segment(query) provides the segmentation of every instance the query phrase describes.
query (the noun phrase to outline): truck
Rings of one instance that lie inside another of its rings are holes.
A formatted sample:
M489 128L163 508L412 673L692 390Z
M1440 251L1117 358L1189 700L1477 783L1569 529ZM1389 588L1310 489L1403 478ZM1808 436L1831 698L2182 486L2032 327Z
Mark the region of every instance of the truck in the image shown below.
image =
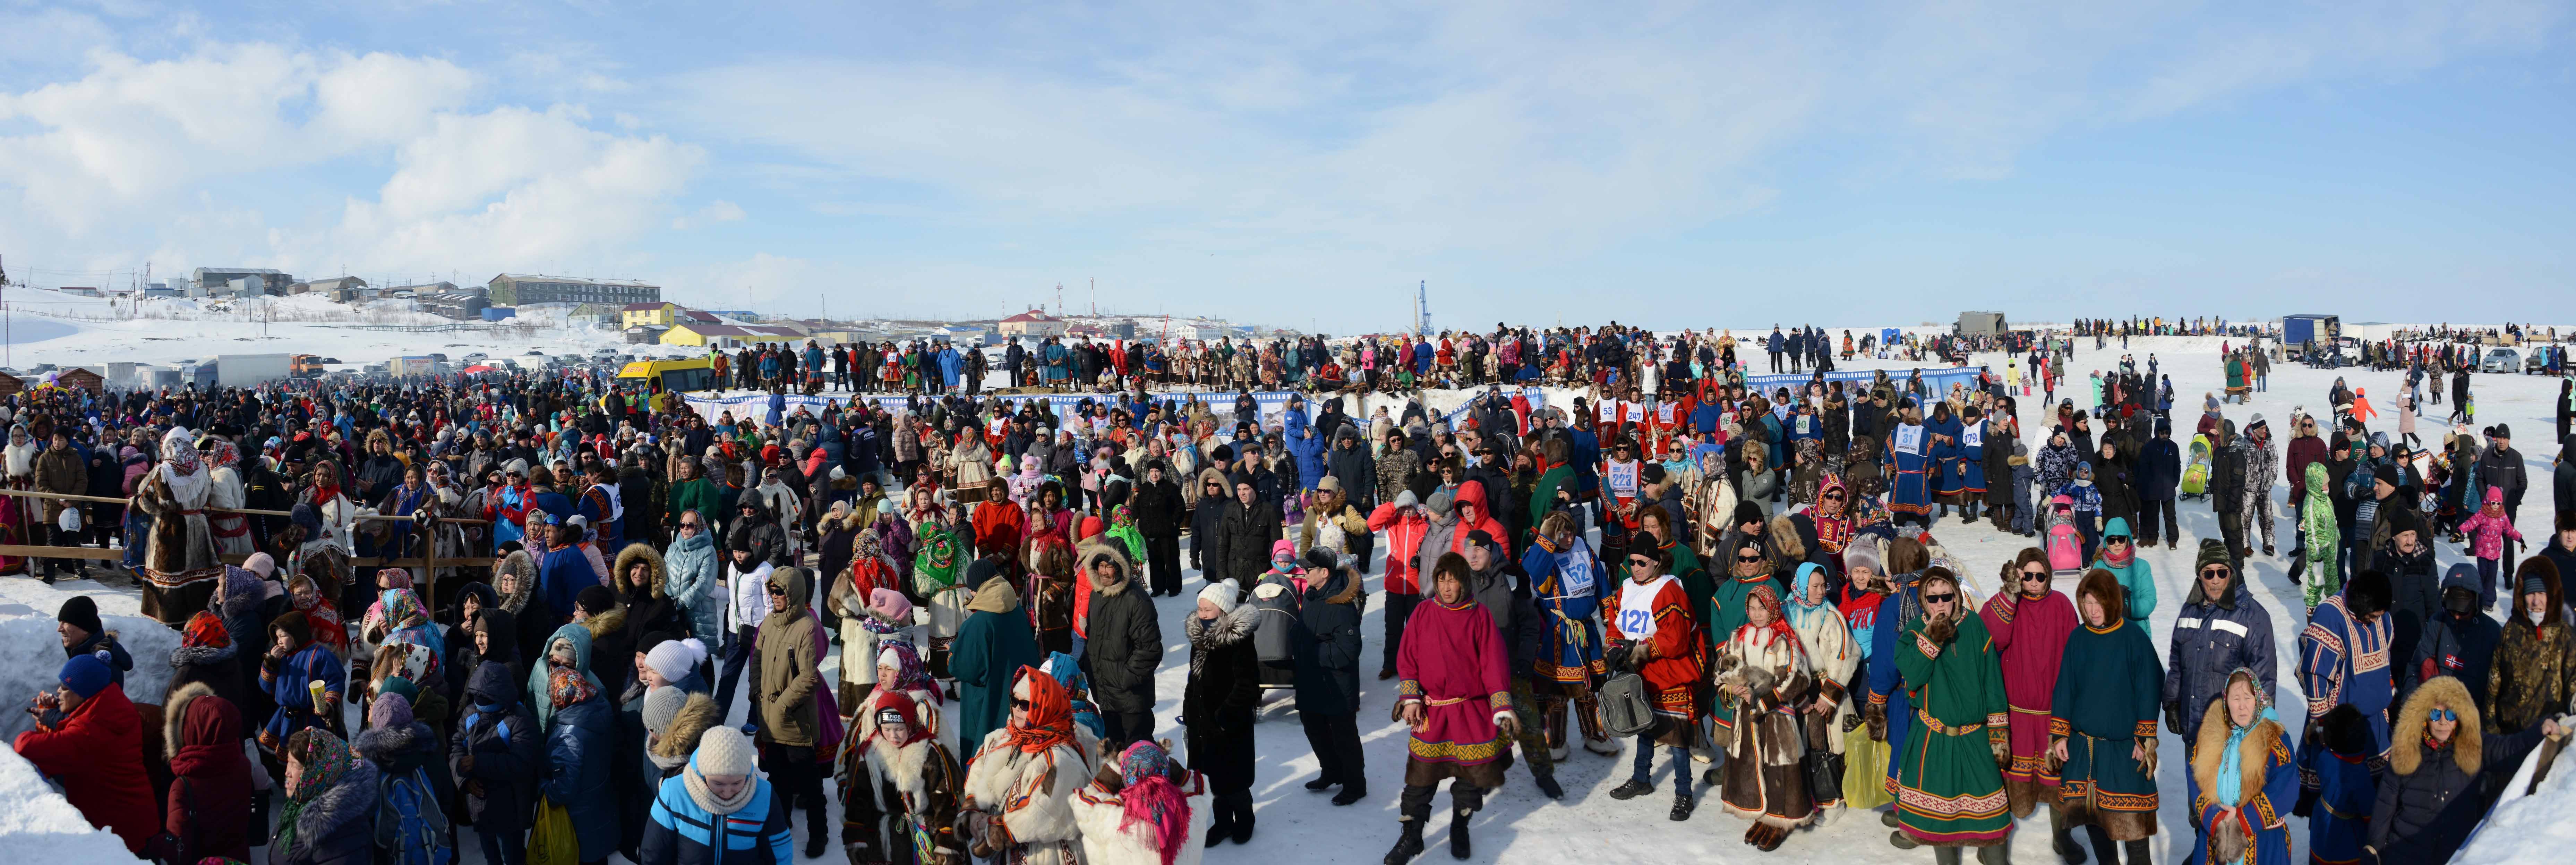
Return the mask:
M1967 311L1960 314L1954 331L1955 335L1962 337L1990 336L1999 337L2009 330L2004 313L1997 311Z
M331 360L313 354L290 354L289 370L292 377L307 378L319 377L326 372L325 364Z
M672 391L687 392L711 389L718 387L709 358L700 357L692 359L638 361L626 364L616 377L625 381L644 381L653 392Z
M248 387L267 382L295 377L295 354L229 354L216 357L217 384L228 387Z
M2313 343L2321 347L2334 345L2342 335L2339 316L2320 314L2295 314L2282 317L2284 350L2290 359L2304 359L2302 353L2305 347Z

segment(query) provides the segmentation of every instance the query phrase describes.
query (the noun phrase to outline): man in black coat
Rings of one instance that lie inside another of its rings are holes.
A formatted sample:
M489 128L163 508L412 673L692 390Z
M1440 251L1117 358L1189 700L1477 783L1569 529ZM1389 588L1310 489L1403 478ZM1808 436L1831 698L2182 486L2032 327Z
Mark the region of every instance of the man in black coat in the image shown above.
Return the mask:
M1179 536L1184 513L1181 488L1168 477L1168 467L1164 460L1157 458L1148 462L1145 477L1136 487L1130 501L1140 533L1144 540L1147 563L1146 574L1150 582L1150 596L1178 595L1181 591L1182 573L1179 564Z
M1149 595L1137 587L1129 561L1112 544L1095 544L1084 553L1080 569L1093 588L1084 653L1091 676L1091 695L1105 724L1104 749L1118 750L1135 741L1150 738L1154 732L1155 674L1162 660L1163 646L1157 610Z
M2478 466L2482 488L2502 490L2508 520L2518 519L2520 505L2529 486L2523 456L2512 447L2510 426L2504 423L2488 429L2490 444L2480 456ZM2508 544L2503 550L2502 572L2510 574L2516 563L2515 547Z
M2176 493L2182 470L2181 452L2171 437L2170 419L2158 418L2154 423L2153 438L2147 440L2138 457L2135 467L2139 518L2131 522L2141 548L2154 545L2159 537L2165 538L2169 549L2177 547L2180 535L2175 511Z
M2207 487L2214 511L2217 515L2232 565L2243 558L2243 520L2239 517L2246 480L2245 453L2232 445L2237 433L2234 420L2221 420L2218 439L2212 443L2213 453L2212 467Z
M1234 493L1217 525L1202 577L1210 582L1235 578L1239 585L1249 585L1267 569L1272 544L1282 538L1282 519L1277 505L1260 497L1251 476L1239 473L1230 480Z
M1335 805L1348 805L1367 796L1364 754L1355 722L1359 704L1359 667L1362 650L1359 574L1354 570L1339 568L1333 550L1309 550L1309 585L1302 602L1294 637L1295 699L1298 716L1320 768L1320 776L1304 786L1318 792L1338 784L1343 788L1332 800Z

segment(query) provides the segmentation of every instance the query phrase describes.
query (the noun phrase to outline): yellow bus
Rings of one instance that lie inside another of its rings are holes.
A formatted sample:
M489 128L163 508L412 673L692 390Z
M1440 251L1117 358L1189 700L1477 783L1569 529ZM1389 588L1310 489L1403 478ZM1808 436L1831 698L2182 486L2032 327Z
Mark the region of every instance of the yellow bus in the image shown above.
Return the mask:
M643 380L656 391L687 392L714 389L718 385L711 361L707 358L702 357L693 359L640 361L627 364L618 375L619 380Z

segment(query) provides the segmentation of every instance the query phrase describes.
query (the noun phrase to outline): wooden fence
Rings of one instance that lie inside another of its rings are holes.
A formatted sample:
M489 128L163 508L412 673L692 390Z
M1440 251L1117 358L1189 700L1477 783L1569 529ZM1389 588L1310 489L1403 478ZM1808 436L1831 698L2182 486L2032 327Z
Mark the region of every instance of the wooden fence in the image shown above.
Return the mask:
M401 567L414 570L425 603L431 596L438 569L444 567L490 568L491 562L487 557L448 559L437 556L434 538L428 541L421 556L406 558L352 557L353 567ZM0 544L0 555L46 558L116 561L125 558L126 550L95 547L18 544ZM0 495L26 498L131 505L130 499L0 488ZM489 525L491 521L476 519L443 519L405 515L363 514L357 518L363 521L399 521L416 523L425 528L433 528L440 523L459 525ZM283 517L293 516L287 511L240 508L210 508L206 512ZM21 510L18 528L21 537L30 537L30 527L25 510ZM247 555L220 555L225 564L240 565ZM139 539L127 538L128 546Z

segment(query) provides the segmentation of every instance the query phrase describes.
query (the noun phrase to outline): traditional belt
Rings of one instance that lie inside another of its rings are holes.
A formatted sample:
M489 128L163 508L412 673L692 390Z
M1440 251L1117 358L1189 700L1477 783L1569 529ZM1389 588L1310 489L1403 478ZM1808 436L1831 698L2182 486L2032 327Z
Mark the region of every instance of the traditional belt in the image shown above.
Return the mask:
M1929 714L1927 709L1918 709L1918 716L1928 729L1936 733L1949 736L1967 736L1981 731L1985 726L1984 722L1953 726L1944 724Z

